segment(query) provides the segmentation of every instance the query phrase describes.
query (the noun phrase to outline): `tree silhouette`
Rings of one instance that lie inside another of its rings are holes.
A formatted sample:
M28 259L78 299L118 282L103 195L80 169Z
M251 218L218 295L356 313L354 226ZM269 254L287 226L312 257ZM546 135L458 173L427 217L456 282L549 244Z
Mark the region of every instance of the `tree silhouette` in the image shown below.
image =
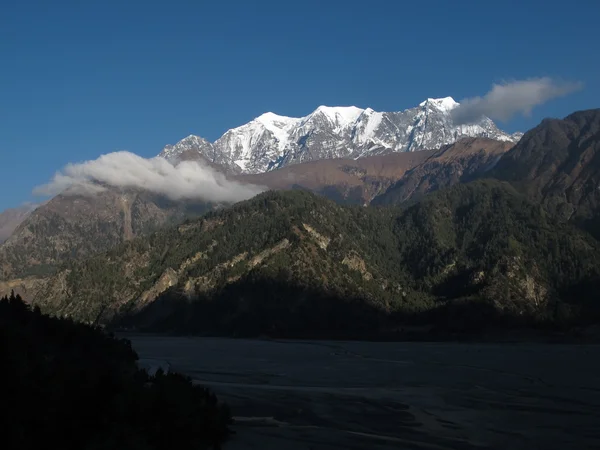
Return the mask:
M191 448L208 449L219 445L227 437L230 420L229 410L219 403L213 393L200 386L194 386L188 378L172 373L150 376L136 367L137 357L129 342L106 334L99 329L65 319L54 318L41 314L39 307L32 308L13 292L0 300L0 359L2 366L0 373L0 395L5 413L2 425L2 449L19 449L56 447L66 450L92 449L159 450L175 448Z

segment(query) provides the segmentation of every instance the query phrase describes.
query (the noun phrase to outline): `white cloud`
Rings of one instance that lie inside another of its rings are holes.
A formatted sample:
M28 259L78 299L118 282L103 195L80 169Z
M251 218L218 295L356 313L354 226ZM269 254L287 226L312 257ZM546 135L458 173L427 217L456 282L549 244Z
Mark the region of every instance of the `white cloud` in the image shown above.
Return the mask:
M81 163L67 165L63 170L57 173L49 183L34 189L34 195L55 195L66 191L80 193L94 193L103 191L108 186L123 188L141 188L165 196L173 200L201 200L219 202L235 202L250 198L266 189L265 188L229 180L220 172L194 161L185 161L175 165L160 157L146 159L129 152L122 151L101 155L98 159Z
M529 115L534 107L542 104L552 99L566 95L582 88L582 82L560 82L548 77L543 77L500 84L494 84L489 92L482 97L473 97L462 100L459 106L452 111L453 119L456 125L470 123L479 120L483 115L495 120L505 121L519 113Z

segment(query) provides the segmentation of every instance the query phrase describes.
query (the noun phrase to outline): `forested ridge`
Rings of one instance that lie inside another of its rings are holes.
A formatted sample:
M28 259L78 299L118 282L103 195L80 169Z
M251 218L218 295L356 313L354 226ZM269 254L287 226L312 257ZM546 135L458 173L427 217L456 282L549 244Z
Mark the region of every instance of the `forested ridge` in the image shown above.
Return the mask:
M507 183L487 179L439 191L414 204L390 208L342 207L308 192L268 192L228 209L209 213L201 219L136 240L90 260L63 269L36 302L49 311L89 321L119 322L151 329L249 335L357 330L361 329L380 330L415 322L460 328L467 325L444 318L443 312L474 310L475 317L488 310L491 322L530 324L582 323L597 318L596 288L600 279L599 243L588 234L567 223L560 222Z

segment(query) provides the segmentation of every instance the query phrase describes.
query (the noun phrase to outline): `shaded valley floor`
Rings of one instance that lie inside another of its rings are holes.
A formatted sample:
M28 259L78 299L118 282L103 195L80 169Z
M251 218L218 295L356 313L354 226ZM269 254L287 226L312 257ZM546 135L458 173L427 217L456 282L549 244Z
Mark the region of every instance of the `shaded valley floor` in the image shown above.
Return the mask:
M235 434L225 448L233 450L262 449L486 449L582 449L600 447L600 345L410 343L383 343L316 341L275 341L127 335L145 366L169 366L214 389L219 398L229 403L236 418Z

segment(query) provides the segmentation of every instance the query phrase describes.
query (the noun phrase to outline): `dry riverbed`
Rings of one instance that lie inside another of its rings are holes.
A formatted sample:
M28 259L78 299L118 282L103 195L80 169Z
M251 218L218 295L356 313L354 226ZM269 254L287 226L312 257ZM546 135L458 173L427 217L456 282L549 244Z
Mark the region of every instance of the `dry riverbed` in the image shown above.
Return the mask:
M131 340L145 366L165 365L190 376L195 380L214 389L220 399L229 403L236 418L235 434L224 450L367 449L575 449L600 448L600 345L411 343L240 340L139 335L123 335Z

